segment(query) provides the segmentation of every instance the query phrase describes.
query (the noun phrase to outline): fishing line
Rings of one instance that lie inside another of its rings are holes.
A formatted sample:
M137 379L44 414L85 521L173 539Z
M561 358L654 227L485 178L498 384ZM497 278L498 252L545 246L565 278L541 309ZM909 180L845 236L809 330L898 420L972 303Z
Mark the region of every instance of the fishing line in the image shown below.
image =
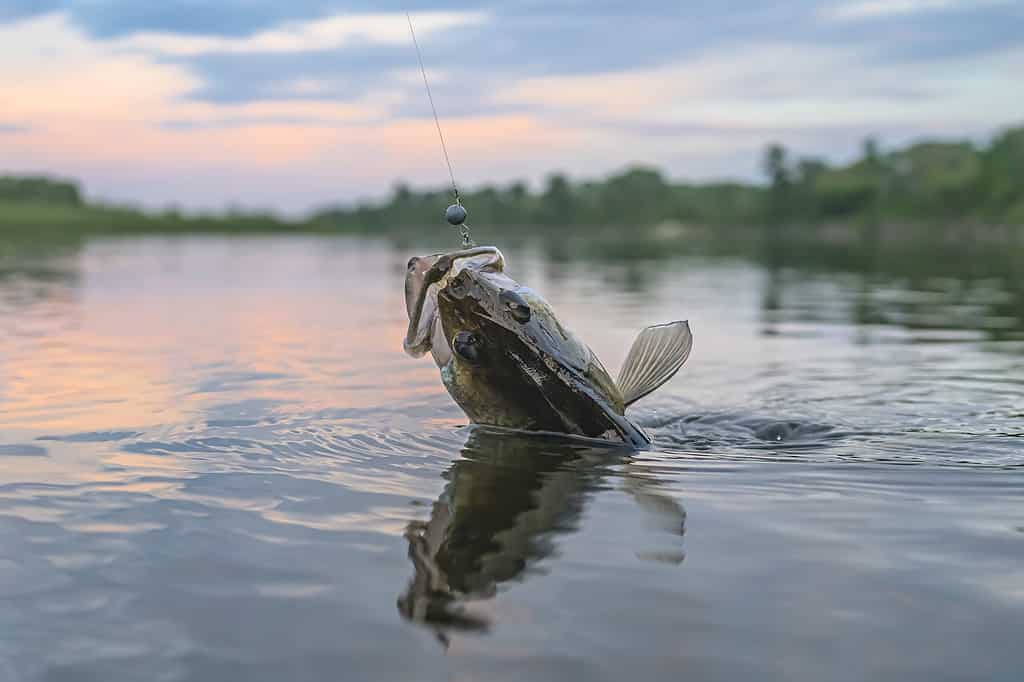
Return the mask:
M452 187L453 194L457 202L460 200L452 164L450 159L442 129L430 86L421 51L416 36L410 13L406 12L407 19L414 47L416 51L419 65L438 134L444 158L448 169Z
M423 80L438 134L445 162L448 170L455 203L446 209L446 218L449 223L460 228L464 247L475 245L469 234L468 227L465 223L467 212L462 205L450 157L430 86L421 51L416 36L411 14L406 12L407 19L413 44L415 49Z

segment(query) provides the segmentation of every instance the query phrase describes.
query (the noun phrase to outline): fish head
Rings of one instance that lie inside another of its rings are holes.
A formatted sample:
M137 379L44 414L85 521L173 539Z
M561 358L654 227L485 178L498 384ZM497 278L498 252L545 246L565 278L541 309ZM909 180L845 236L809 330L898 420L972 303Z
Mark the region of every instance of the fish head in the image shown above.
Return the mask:
M429 351L439 368L445 366L451 360L451 347L444 334L438 308L437 292L453 277L465 269L500 272L503 268L503 257L496 248L485 252L454 257L450 254L437 254L411 257L407 264L404 287L405 301L410 322L410 326L404 344L405 351L413 357L420 357Z
M592 353L576 336L563 326L546 300L533 290L520 284L503 272L474 268L461 268L445 279L437 292L437 311L456 362L480 367L506 365L520 367L527 361L540 361L553 370L563 369L584 373L592 361Z

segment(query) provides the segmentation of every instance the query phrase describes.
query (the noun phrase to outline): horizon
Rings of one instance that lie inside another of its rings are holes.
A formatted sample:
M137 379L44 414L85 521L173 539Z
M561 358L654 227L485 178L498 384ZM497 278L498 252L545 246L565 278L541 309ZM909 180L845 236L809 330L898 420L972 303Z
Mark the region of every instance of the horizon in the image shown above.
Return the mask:
M573 1L551 6L457 2L421 3L412 14L460 188L525 180L533 187L552 171L577 179L604 177L635 165L659 168L671 181L757 180L761 151L774 141L799 154L841 164L858 155L863 138L874 135L885 150L925 138L984 140L1020 120L1022 99L1015 81L1024 68L1024 50L1018 39L1024 8L1002 1L923 0L822 2L795 0L770 7L676 7L669 3L591 3L579 14ZM444 188L447 175L401 4L348 2L349 12L330 2L255 5L234 1L201 11L190 0L162 3L50 1L0 3L0 39L12 55L0 65L0 84L10 96L0 119L0 174L45 174L77 180L90 198L160 209L176 203L189 212L235 207L294 215L368 199L384 199L400 181L417 188Z
M360 208L385 208L393 204L398 191L403 190L422 195L451 195L451 183L449 179L431 184L414 184L398 179L375 195L351 198L312 206L306 209L291 212L234 204L217 207L188 207L175 200L160 206L148 206L132 200L108 201L91 195L82 179L56 173L12 174L0 172L0 179L44 180L49 182L68 183L75 187L84 201L98 205L154 213L170 212L193 217L215 217L233 213L268 216L288 221L302 221L333 211L354 211ZM466 186L460 184L459 191L462 198L471 198L474 193L489 190L507 190L520 183L534 196L541 196L550 177L558 175L568 180L573 186L580 188L591 183L602 184L636 171L650 171L658 174L667 185L710 188L717 185L731 185L770 190L771 181L761 166L754 178L738 178L732 177L696 179L670 176L657 166L636 162L597 174L573 176L554 170L531 182L523 178L512 178L502 182L484 181L478 184ZM1003 133L1024 128L1024 121L1001 126L983 139L955 138L917 138L897 147L878 146L875 150L882 155L902 153L919 144L955 145L962 143L971 144L977 153L983 153L988 145ZM863 138L856 153L838 163L826 159L826 168L838 170L852 167L864 160L865 144L878 141L876 135ZM800 157L786 152L786 165L795 173L800 161L822 161L821 157ZM760 167L764 162L763 155L758 160ZM767 142L761 150L767 152Z

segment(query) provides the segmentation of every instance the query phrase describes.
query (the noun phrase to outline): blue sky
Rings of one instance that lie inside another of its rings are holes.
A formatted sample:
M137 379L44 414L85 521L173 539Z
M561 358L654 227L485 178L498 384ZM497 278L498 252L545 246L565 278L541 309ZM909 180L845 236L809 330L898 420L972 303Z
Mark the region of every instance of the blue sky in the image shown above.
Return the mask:
M999 0L780 0L776 2L511 1L501 2L416 2L412 10L461 185L540 178L554 169L579 177L599 176L632 163L657 164L675 178L756 178L760 150L768 141L781 141L798 153L840 160L855 154L864 135L877 134L886 146L925 136L984 138L1002 126L1024 121L1024 3ZM299 212L324 204L385 195L394 180L440 186L446 178L400 2L128 0L0 0L0 85L6 106L0 107L0 171L45 172L81 177L92 196L163 206L176 201L188 207L217 208L235 204Z

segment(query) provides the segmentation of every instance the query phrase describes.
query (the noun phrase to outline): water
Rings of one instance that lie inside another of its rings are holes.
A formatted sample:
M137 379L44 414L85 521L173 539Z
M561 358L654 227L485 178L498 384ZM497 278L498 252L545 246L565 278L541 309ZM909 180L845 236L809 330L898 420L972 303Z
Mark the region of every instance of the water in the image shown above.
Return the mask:
M955 274L940 266L886 274L694 254L648 260L578 257L530 243L506 249L511 274L539 290L614 371L639 327L688 317L696 347L681 375L632 413L655 436L655 448L640 454L471 428L444 392L432 362L407 358L400 349L405 323L400 284L405 261L422 247L377 241L295 238L143 238L36 247L0 257L0 680L736 680L1018 680L1024 661L1024 294L1012 271Z

